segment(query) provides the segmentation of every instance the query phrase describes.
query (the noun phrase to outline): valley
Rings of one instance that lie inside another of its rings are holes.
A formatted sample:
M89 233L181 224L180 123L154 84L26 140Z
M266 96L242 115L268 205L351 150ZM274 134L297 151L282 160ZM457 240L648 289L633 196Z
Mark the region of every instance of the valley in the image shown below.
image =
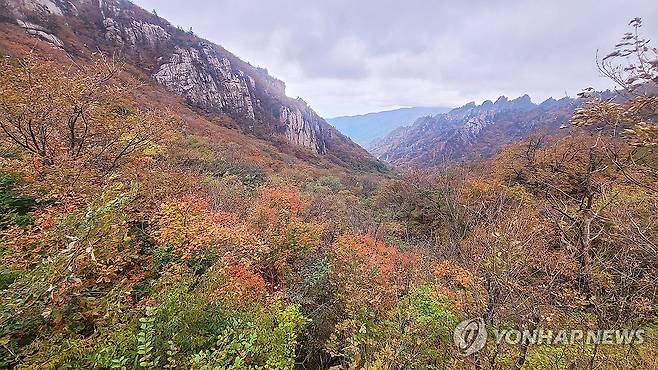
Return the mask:
M465 72L467 50L452 44L457 34L435 22L417 22L430 10L408 7L390 12L386 4L348 5L353 14L325 19L322 6L346 6L338 1L322 4L295 3L296 12L274 14L266 2L208 4L167 2L163 8L194 13L199 25L208 22L232 43L255 46L252 55L272 55L274 73L253 65L221 46L221 37L205 38L127 0L0 0L0 369L514 369L658 369L658 152L658 52L644 35L643 19L632 18L620 42L606 40L612 51L593 57L591 63L615 90L585 88L575 96L533 101L529 95L500 95L517 76L530 94L545 72L524 75L518 67L498 89L496 74L478 82L493 57L477 59L477 67ZM356 97L363 98L363 106L392 106L388 111L324 119L317 112L339 111ZM402 25L427 29L445 43L426 69L424 51L436 46L417 29L404 34ZM360 31L339 40L340 50L318 40L354 28ZM313 98L288 97L312 83L317 84ZM427 8L448 9L450 20L459 25L457 3ZM391 103L397 95L418 104L407 109ZM560 62L576 69L576 58L566 50ZM458 77L471 84L456 92L448 86ZM302 36L285 31L296 20L304 25ZM255 18L267 27L270 43L263 42ZM495 23L478 31L479 40L496 31ZM556 30L537 20L536 28L555 36ZM469 94L483 103L453 104ZM523 58L520 50L515 57L530 64L549 57ZM222 22L244 26L232 34ZM569 83L568 78L556 73L548 79ZM289 89L278 73L293 77ZM493 54L498 39L487 38ZM481 99L495 89L499 98ZM469 18L482 16L469 7ZM374 31L377 42L365 43ZM574 6L573 13L591 15Z
M370 145L382 139L397 128L411 125L416 119L426 116L431 116L449 111L449 108L433 107L412 107L410 108L402 108L394 110L354 116L348 116L329 118L328 122L344 134L349 137L362 147L369 149Z

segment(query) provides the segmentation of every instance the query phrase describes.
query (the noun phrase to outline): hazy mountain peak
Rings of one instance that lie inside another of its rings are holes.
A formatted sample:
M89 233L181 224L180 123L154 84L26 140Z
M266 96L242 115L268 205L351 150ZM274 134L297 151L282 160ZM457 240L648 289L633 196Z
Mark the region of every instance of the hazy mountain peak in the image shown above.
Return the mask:
M426 116L431 116L442 113L448 112L451 108L439 107L410 107L380 112L375 112L359 115L330 118L326 120L342 133L350 138L355 142L366 148L373 142L381 139L395 130L400 127L412 125L418 118Z
M505 104L505 103L509 102L509 100L506 96L502 95L496 100L497 101L493 104L498 105Z
M525 95L519 97L509 102L509 107L513 109L530 109L536 107L536 106L532 101L529 95L525 94Z
M511 101L514 103L532 104L532 101L529 95L527 94L525 94Z
M542 102L540 105L544 106L549 105L551 105L557 102L553 97L549 97L549 98Z
M495 105L494 104L491 100L485 100L481 105L482 107L487 108L491 108Z

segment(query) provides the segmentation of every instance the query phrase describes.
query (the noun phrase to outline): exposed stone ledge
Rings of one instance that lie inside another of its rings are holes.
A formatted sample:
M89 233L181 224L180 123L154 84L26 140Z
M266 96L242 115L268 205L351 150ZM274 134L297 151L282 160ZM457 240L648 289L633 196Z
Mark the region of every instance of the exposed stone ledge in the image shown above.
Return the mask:
M44 27L27 22L21 20L17 20L18 25L22 27L27 33L31 35L36 36L58 48L64 48L64 44L59 38L52 34Z

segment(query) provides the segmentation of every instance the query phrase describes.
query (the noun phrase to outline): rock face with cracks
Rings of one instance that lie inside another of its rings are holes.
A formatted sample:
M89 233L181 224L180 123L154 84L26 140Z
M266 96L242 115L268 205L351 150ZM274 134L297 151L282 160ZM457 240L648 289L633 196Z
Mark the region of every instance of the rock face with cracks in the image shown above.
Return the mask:
M62 23L95 43L99 50L119 54L147 72L152 78L171 92L183 96L190 105L212 114L221 113L233 116L243 129L258 132L262 136L278 136L286 139L290 144L306 148L318 154L326 154L335 143L338 147L355 146L321 118L302 99L291 99L285 95L285 84L268 74L265 69L255 67L241 60L221 47L198 37L190 31L184 31L152 13L144 10L127 1L112 0L5 0L6 5L18 24L29 34L48 42L58 48L67 49L66 41L57 35Z

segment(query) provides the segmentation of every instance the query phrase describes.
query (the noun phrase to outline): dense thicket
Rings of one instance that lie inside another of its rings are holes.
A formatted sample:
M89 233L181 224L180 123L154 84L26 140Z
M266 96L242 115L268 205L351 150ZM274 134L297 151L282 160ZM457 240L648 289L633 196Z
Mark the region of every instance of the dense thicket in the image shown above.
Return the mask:
M658 354L656 319L658 275L658 206L655 114L658 99L637 89L656 80L658 66L646 54L644 41L630 33L616 52L606 57L604 67L615 72L627 95L612 101L593 100L576 113L571 134L563 138L537 137L512 145L488 162L449 165L437 170L410 173L391 179L350 172L331 173L311 166L301 168L264 145L256 155L214 140L210 130L189 129L179 113L145 108L136 102L129 86L135 81L116 64L101 57L93 64L66 66L37 57L5 58L0 65L0 125L2 132L0 170L0 367L33 368L105 368L286 369L290 368L417 369L576 369L656 369ZM646 342L614 346L579 344L566 346L488 345L480 353L462 358L453 343L453 330L458 321L482 316L489 328L644 329ZM616 56L639 58L643 71L613 65Z

